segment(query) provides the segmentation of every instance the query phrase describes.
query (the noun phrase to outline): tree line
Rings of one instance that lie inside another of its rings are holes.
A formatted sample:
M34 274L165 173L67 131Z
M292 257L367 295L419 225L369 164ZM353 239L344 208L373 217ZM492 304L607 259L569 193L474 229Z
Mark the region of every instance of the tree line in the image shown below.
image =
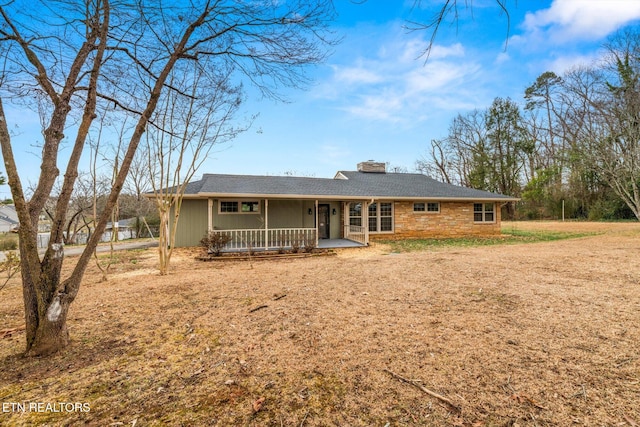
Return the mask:
M520 203L505 206L504 217L536 219L568 217L596 220L615 219L640 219L640 28L634 28L616 34L606 45L602 55L594 65L575 68L560 76L552 72L544 72L524 91L522 104L508 98L496 98L488 108L457 115L451 122L447 136L431 141L431 149L416 163L419 170L445 182L521 197Z

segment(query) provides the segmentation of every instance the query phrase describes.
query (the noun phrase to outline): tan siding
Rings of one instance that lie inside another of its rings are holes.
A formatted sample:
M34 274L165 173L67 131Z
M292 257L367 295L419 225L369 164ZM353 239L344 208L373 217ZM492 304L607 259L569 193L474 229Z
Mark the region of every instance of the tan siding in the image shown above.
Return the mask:
M340 202L330 202L330 238L335 239L342 237L342 229L341 214L342 214ZM332 213L335 208L336 212L336 216Z
M305 200L303 203L303 223L302 228L315 228L315 216L313 212L315 212L315 201L309 200ZM312 215L308 214L309 209L312 209Z
M269 200L268 225L269 229L278 228L313 228L315 224L313 215L307 214L310 208L314 213L315 207L314 201L308 200ZM251 213L219 214L219 201L215 200L213 206L213 227L220 230L231 229L258 229L265 228L265 204L264 199L260 199L260 212L256 214Z
M485 236L500 234L500 209L498 204L494 205L496 219L495 223L475 223L473 219L473 202L440 202L440 213L418 212L413 212L413 202L396 202L394 204L394 234L370 234L371 239L397 238L444 237Z
M307 202L305 207L305 202L297 200L269 200L269 228L303 228L306 219L305 216L309 216L307 212L308 208L313 205Z
M269 200L269 228L311 228L315 227L315 201L309 200L302 201L300 200ZM340 202L333 202L319 201L320 204L330 204L330 231L332 239L340 236L341 229L340 220ZM331 215L332 209L336 209L336 215ZM310 208L312 212L312 216L308 214Z
M215 200L213 204L213 225L214 229L224 230L227 229L255 229L264 228L264 200L252 199L250 201L259 201L260 205L260 213L219 213L219 200Z
M199 245L199 242L206 233L208 225L208 203L206 199L202 200L193 200L185 199L183 201L177 228L176 243L176 247L187 247Z

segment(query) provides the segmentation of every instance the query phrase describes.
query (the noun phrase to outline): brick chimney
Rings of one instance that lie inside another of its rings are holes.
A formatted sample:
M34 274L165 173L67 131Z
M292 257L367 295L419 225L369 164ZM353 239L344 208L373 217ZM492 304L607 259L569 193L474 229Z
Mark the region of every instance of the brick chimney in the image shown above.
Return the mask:
M357 165L357 169L359 172L370 173L386 173L386 164L382 162L376 162L372 160L367 161L358 163Z

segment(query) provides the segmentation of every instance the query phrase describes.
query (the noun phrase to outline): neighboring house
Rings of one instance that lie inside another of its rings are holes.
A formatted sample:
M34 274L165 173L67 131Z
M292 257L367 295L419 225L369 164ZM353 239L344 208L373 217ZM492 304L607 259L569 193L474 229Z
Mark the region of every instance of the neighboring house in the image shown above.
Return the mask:
M134 217L120 220L116 223L116 227L118 231L118 240L122 240L131 239L137 238L136 231L136 218ZM113 226L112 222L108 222L105 228L105 231L101 240L103 242L107 242L112 239L114 226Z
M233 238L227 248L233 249L290 247L292 243L313 239L319 247L340 246L341 242L348 241L365 246L372 240L382 238L444 237L500 234L500 205L519 200L512 197L443 183L421 174L386 173L384 163L364 162L358 165L358 171L339 171L333 179L300 177L204 174L203 179L188 183L182 205L176 238L176 246L196 246L207 231L224 233Z
M135 217L117 221L118 237L118 241L137 238L135 226L136 218ZM87 232L84 231L75 233L73 244L82 245L86 244L90 236ZM105 228L105 230L99 242L107 242L111 241L113 234L113 224L109 221ZM50 232L38 233L38 248L45 248L49 245L50 237Z
M8 218L4 217L0 217L0 233L5 233L13 231L17 229L19 224L19 223Z
M16 210L14 205L0 205L0 232L9 232L14 230L18 228L19 222Z

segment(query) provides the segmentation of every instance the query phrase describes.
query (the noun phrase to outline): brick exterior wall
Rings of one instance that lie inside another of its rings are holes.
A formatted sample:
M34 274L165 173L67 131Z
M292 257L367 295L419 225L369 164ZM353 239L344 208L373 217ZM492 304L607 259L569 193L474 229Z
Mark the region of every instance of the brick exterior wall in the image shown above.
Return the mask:
M413 212L413 202L397 201L394 204L394 234L370 234L370 240L396 238L423 238L446 237L483 236L499 235L501 233L500 226L500 205L495 202L494 207L495 222L491 223L474 223L473 202L440 202L440 212L436 213L428 212Z

